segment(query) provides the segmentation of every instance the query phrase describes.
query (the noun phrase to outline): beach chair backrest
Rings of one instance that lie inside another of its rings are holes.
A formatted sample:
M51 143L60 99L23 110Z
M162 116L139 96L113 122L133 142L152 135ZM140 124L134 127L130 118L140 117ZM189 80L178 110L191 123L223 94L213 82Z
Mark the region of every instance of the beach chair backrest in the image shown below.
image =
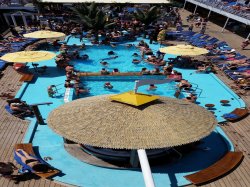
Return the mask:
M7 112L13 115L14 113L13 109L12 111L9 105L6 105L5 108Z

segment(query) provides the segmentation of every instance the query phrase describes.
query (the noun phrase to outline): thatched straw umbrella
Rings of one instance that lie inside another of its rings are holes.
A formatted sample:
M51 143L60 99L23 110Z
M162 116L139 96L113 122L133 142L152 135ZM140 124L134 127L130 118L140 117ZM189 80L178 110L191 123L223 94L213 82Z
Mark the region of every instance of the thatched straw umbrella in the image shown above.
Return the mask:
M79 99L63 105L51 112L48 118L48 125L57 133L68 139L78 143L105 148L122 149L135 149L139 150L171 147L186 144L197 141L209 135L214 129L217 122L213 114L198 105L181 100L164 97L160 97L159 100L137 107L117 102L111 101L108 95L97 96ZM141 167L143 167L142 161L140 157ZM138 151L139 157L143 154ZM146 168L147 171L151 169Z

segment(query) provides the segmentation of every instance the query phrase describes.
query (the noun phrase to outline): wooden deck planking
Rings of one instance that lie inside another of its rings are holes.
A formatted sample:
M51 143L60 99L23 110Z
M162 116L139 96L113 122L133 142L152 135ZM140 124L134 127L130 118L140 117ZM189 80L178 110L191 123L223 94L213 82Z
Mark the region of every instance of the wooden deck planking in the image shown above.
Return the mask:
M216 181L211 183L203 186L217 187L228 186L250 186L250 181L249 170L250 166L249 151L249 147L250 135L247 133L250 132L250 117L248 116L247 118L235 123L229 123L228 122L229 126L223 126L222 128L233 142L235 144L237 144L236 150L245 151L244 153L245 157L242 163L238 168L228 175ZM26 130L27 126L25 121L18 121L11 116L6 118L5 116L2 120L2 115L6 115L4 108L3 110L4 105L0 97L0 107L1 105L0 112L0 126L1 132L0 137L2 137L1 134L6 135L1 131L7 132L11 130L10 126L21 125L22 129ZM34 180L28 181L24 183L22 181L19 185L15 185L12 181L5 180L7 179L0 178L0 186L12 187L19 186L17 187L24 186L31 186L38 187L47 185L50 186L61 187L62 185L52 181L46 182L42 180ZM9 154L13 151L13 147L6 147L9 145L14 145L16 140L18 144L21 141L25 133L19 135L15 140L8 139L12 142L3 146L2 144L0 148L5 147L4 149L9 149L5 154L5 158L3 159L1 153L0 151L1 160L5 161L13 160L13 155ZM15 76L7 74L9 83L12 85L5 85L4 91L8 90L10 86L16 89L17 85L20 78L16 78ZM245 97L241 97L250 105L250 101L249 96ZM225 82L228 82L227 78L224 74L221 79ZM2 85L1 87L0 94L2 91ZM6 76L6 71L4 77L0 81ZM2 143L2 140L0 140L0 143ZM2 185L6 183L8 185ZM15 84L16 86L11 86ZM194 186L193 184L189 186ZM7 157L12 156L9 158Z
M229 122L227 126L222 126L223 129L235 146L235 149L243 152L244 158L242 162L239 167L238 167L231 173L220 179L209 184L203 186L208 186L212 185L217 187L222 185L227 186L229 186L227 182L230 182L230 186L239 186L246 187L250 185L250 161L249 156L250 144L250 137L248 133L250 130L250 116L247 116L247 117L237 122L231 123L233 122ZM228 85L228 86L232 84L233 82L223 75L223 72L219 72L218 76L222 81ZM248 107L250 104L250 97L248 96L242 96L242 98L245 102Z
M22 120L11 115L5 111L4 107L6 104L6 98L0 96L0 138L0 157L2 162L7 162L9 161L14 163L14 157L13 152L15 144L22 142L23 138L28 127L29 122ZM14 96L18 90L21 85L19 82L21 75L15 72L11 66L8 66L4 71L4 76L0 80L0 94L5 93L9 93ZM50 180L39 179L37 180L34 179L23 182L15 185L13 181L0 177L0 186L7 187L29 187L27 186L34 187L46 187L58 185L56 186L60 187L67 186L67 185L56 184L56 183ZM20 165L14 164L18 167Z
M226 176L211 183L203 186L212 187L230 186L235 187L246 187L250 186L250 132L250 116L247 117L237 122L233 123L228 123L228 126L222 126L222 128L228 136L235 146L235 149L243 152L244 158L242 162L236 169ZM206 33L211 36L216 37L221 40L223 40L227 42L231 45L238 51L241 53L249 56L250 52L246 50L244 51L240 50L241 43L244 39L240 39L240 37L233 34L227 31L223 34L219 32L220 27L210 22L209 23ZM230 87L234 85L233 81L226 76L223 72L219 71L217 76L225 83ZM239 95L245 102L248 107L250 106L250 91L247 91L246 95ZM179 11L184 18L191 13L185 10ZM184 20L184 24L189 24ZM237 91L234 92L237 93ZM189 185L192 186L194 185Z

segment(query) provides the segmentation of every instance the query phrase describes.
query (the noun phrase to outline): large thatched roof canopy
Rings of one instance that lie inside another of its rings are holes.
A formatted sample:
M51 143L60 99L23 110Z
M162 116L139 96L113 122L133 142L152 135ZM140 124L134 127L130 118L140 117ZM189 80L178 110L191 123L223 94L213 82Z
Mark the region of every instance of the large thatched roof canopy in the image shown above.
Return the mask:
M48 118L48 124L54 131L66 138L75 142L99 147L123 149L147 149L168 147L172 147L197 141L209 135L214 129L217 122L213 114L198 105L177 99L162 97L158 100L138 108L117 102L111 101L108 95L103 95L79 99L63 105L51 112Z

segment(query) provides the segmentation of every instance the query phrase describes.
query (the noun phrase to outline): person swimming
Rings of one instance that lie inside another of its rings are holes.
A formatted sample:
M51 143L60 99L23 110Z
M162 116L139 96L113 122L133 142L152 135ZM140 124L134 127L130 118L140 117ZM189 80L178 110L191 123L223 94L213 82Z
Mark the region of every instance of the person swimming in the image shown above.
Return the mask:
M138 53L133 53L133 55L131 56L138 57L139 56Z
M86 54L85 53L82 57L83 60L88 60L89 58L90 57Z
M105 61L101 61L100 64L104 65L102 66L107 66L109 63Z
M109 50L108 55L115 55L114 51L110 51Z
M137 59L133 59L132 62L134 64L139 64L141 61Z
M113 87L110 82L106 82L104 85L104 88L107 89L112 89Z
M153 85L155 84L150 84L147 90L149 91L153 91L157 89L157 86Z

